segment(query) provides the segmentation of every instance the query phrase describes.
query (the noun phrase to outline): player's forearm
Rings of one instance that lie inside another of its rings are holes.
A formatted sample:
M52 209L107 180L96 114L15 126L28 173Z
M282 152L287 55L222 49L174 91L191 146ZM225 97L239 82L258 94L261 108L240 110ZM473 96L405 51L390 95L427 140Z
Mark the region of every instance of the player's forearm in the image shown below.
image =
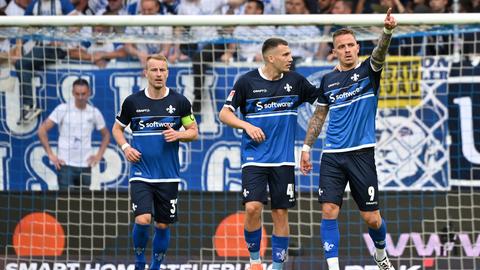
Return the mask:
M232 112L229 108L225 107L224 106L220 112L219 117L219 118L221 122L233 128L242 129L246 129L246 128L248 124L247 122L240 119L236 116L234 112Z
M180 141L185 142L193 141L194 140L198 139L198 129L196 125L193 125L185 130L180 132L180 137L181 135Z
M128 143L127 142L123 133L124 133L124 128L122 127L117 123L116 122L112 128L112 134L117 144L120 146L126 143Z
M382 32L382 34L379 40L377 45L374 49L372 53L371 59L371 63L375 69L375 70L379 70L382 68L385 61L388 50L392 36L392 33L388 34L384 32Z
M311 147L313 146L316 140L320 134L328 112L328 106L317 106L313 115L309 122L307 133L305 138L304 143L305 144Z

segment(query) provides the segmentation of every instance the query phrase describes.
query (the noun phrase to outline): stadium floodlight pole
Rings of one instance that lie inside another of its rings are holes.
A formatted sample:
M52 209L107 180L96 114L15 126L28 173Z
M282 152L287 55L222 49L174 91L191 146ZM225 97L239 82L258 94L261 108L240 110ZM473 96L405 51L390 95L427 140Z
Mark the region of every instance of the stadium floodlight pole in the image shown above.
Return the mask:
M262 15L261 19L256 15L186 15L164 16L134 16L124 15L114 16L110 15L102 16L0 16L0 26L4 27L15 26L75 26L79 25L86 26L104 25L113 26L226 26L249 25L330 25L333 23L337 25L364 26L379 26L383 25L383 14L368 14L334 15L329 14L327 15ZM432 25L469 24L475 24L480 23L480 13L450 13L446 14L409 14L395 14L399 25L416 24Z

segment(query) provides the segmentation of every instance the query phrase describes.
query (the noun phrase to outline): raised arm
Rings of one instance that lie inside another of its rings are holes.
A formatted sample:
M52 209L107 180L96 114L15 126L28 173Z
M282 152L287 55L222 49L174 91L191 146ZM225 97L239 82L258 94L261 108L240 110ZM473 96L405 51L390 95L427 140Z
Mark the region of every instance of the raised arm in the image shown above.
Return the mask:
M310 150L314 144L320 133L324 124L329 108L328 106L317 106L313 115L309 122L307 133L304 141L304 145L302 150L300 164L300 169L303 174L306 175L310 172L312 168L312 164L310 158Z
M384 30L379 40L377 45L374 49L371 56L370 61L372 66L376 71L380 70L383 66L390 43L392 37L392 33L397 24L393 16L391 16L391 8L389 8L386 17L384 21Z

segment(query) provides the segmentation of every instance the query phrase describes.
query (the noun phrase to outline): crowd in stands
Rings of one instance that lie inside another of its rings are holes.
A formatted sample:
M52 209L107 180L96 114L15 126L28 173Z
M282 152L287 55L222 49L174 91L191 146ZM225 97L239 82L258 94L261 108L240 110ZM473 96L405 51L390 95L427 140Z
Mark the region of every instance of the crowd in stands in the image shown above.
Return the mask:
M97 26L92 28L69 28L70 32L75 31L90 36L105 33L124 33L136 36L153 37L167 42L149 43L135 43L117 44L113 42L78 42L74 44L49 40L22 43L22 41L3 41L0 51L0 60L7 58L15 65L21 86L22 110L19 123L31 121L41 112L32 97L32 73L44 70L46 65L63 58L89 62L101 68L106 67L111 59L132 59L144 65L147 54L163 53L172 64L178 61L191 61L194 78L194 94L193 107L196 112L200 111L200 104L203 75L213 62L220 61L227 63L231 61L261 61L260 45L264 38L276 35L293 37L307 33L314 36L330 33L336 29L330 26L282 26L192 27L113 27ZM137 15L150 16L240 14L256 15L269 14L339 14L384 13L391 6L394 13L444 13L456 11L461 12L480 12L480 0L459 0L459 6L455 8L451 0L229 0L9 0L0 0L0 12L5 16L20 15L34 16L51 15L85 15L92 16L115 15ZM334 60L331 51L331 45L327 43L297 43L291 44L292 53L296 61ZM194 40L217 40L226 34L240 41L246 34L259 37L259 43L220 43L216 42L171 44L167 41L186 33ZM19 51L23 45L23 54Z

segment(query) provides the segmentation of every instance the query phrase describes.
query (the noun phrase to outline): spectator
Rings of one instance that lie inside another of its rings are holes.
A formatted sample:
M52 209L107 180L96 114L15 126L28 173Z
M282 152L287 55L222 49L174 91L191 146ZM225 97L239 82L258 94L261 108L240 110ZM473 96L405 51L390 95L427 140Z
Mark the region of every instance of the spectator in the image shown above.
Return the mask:
M450 9L450 8L448 4L448 0L430 0L429 2L429 6L432 13L448 13Z
M180 3L180 0L158 0L159 2L159 14L164 15L177 15L178 13L178 7ZM127 10L128 14L132 15L136 15L142 12L141 11L140 5L137 5L139 1L135 0L130 2L127 5Z
M196 43L192 44L185 44L174 49L177 55L185 54L192 58L192 71L194 79L194 88L192 108L195 113L199 113L201 109L202 90L204 85L204 75L209 65L215 61L228 58L224 54L232 51L232 45L223 43L215 43L214 41L220 38L218 31L223 31L228 34L234 31L231 28L221 29L214 27L190 27L189 32L195 42L199 40L208 40L208 42L201 44ZM226 14L234 14L239 11L240 6L246 1L244 0L186 0L181 2L178 8L179 15L203 15Z
M32 82L34 72L40 71L44 71L46 64L56 63L56 60L65 58L67 51L63 48L61 43L56 41L44 41L36 43L32 50L25 54L20 61L17 61L15 65L20 84L21 107L20 118L16 124L25 124L35 119L42 111L37 105L33 98L34 86ZM33 0L26 9L25 15L41 16L48 15L63 15L76 14L74 7L68 0Z
M353 2L346 0L338 0L333 3L331 10L331 14L352 14L353 10ZM333 47L333 43L322 42L319 46L316 56L317 59L325 60L332 61L336 58L332 52ZM323 34L329 34L340 28L337 26L333 26L328 25L323 28Z
M152 42L148 43L129 43L124 46L128 54L138 59L143 67L146 63L146 59L149 54L155 54L159 53L165 55L167 58L170 53L170 48L173 46L169 43L153 43L153 37L158 40L173 40L173 32L172 27L144 26L126 27L126 33L134 36L135 37L151 38ZM159 15L160 5L157 0L141 0L141 15Z
M293 41L289 44L291 50L294 61L291 68L293 71L295 68L295 64L299 61L303 60L310 61L313 59L317 52L318 47L316 43L308 42L293 42L295 40L304 39L306 35L314 37L318 37L321 33L319 29L315 26L308 25L300 26L296 26L293 25L289 26L282 26L277 29L279 35ZM286 14L297 15L305 14L309 14L306 4L306 0L285 0L285 6Z
M413 13L428 13L430 12L430 8L428 6L428 0L414 0L408 3L411 5L408 7L407 8L408 12Z
M386 13L386 11L390 8L392 8L392 12L395 13L405 13L406 9L405 8L400 0L379 0L379 2L371 5L371 9L372 9L374 13Z
M329 14L332 7L332 4L336 1L332 0L318 0L317 4L318 8L316 13L319 14Z
M21 39L17 39L14 46L13 44L13 47L9 39L7 38L0 37L0 67L14 65L17 60L21 57L22 43ZM0 16L6 16L6 13L4 11L0 11Z
M93 42L86 47L78 46L77 49L69 50L69 55L71 59L75 59L84 60L91 62L100 68L105 68L110 61L110 60L118 58L123 58L127 56L126 50L123 45L119 44L115 44L107 40L108 34L113 32L113 27L103 26L93 26L93 34L95 38L95 42Z
M5 10L6 15L9 16L23 16L25 13L25 11L28 6L31 2L31 0L13 0L11 1L10 1Z
M38 136L50 160L57 170L58 183L61 191L67 189L71 186L89 187L91 182L91 168L100 162L107 147L110 139L110 133L106 127L104 119L100 111L96 108L88 103L91 92L88 82L83 79L78 79L74 81L72 90L73 100L59 105L54 110L46 120L41 125L38 131ZM56 155L49 144L48 135L48 131L56 125L59 125L59 133L57 153ZM94 154L91 144L91 136L94 128L100 132L102 139L101 144L98 151Z
M98 11L96 14L97 15L127 15L128 13L124 6L124 1L122 0L108 0L108 2L106 6Z
M233 33L234 38L238 40L246 39L248 37L249 39L257 37L271 36L275 36L275 28L272 26L237 26ZM247 43L241 43L240 41L236 47L238 58L239 60L244 61L250 62L254 61L258 62L263 60L263 57L261 53L262 43L257 43L253 42ZM262 0L247 0L244 6L244 15L262 15L264 11L264 6ZM233 55L226 53L224 58L229 58L233 57Z

